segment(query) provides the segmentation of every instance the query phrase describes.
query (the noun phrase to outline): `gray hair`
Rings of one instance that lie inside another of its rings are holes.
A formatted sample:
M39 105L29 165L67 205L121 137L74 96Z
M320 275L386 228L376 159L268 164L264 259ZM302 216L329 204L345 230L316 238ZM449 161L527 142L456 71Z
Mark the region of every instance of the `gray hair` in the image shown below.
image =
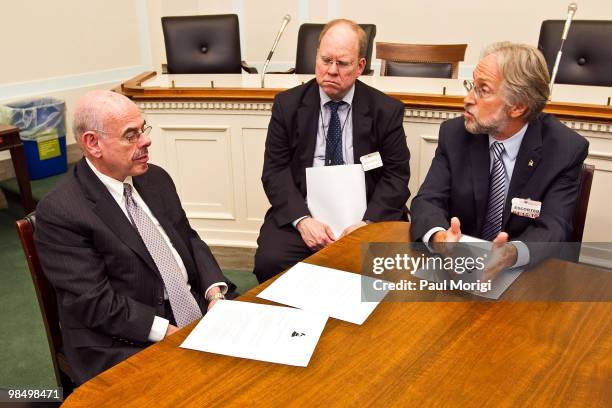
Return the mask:
M358 46L359 58L365 58L367 50L367 36L363 28L353 21L348 19L335 19L328 22L323 28L319 36L317 48L319 48L322 39L327 32L334 26L341 24L345 24L355 32L358 38Z
M503 82L502 87L502 95L508 105L524 105L526 110L523 116L527 122L532 121L543 109L549 97L549 84L550 78L546 62L541 52L533 46L508 42L498 42L487 47L483 53L483 58L491 54L495 55Z
M93 105L80 106L80 109L75 109L72 127L75 140L80 144L82 139L82 136L85 132L93 130L104 130L103 125L104 121L100 111Z
M98 131L103 133L106 131L105 124L111 117L124 108L126 103L132 103L129 99L122 95L111 91L103 90L94 90L87 93L80 98L75 108L73 116L73 134L77 143L81 144L83 134L89 131Z

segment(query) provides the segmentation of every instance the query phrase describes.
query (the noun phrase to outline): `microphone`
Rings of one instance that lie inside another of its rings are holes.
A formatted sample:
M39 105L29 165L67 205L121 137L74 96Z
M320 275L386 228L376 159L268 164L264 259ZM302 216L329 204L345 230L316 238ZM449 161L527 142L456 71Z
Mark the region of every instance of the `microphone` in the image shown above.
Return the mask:
M557 74L561 59L563 46L565 41L573 19L574 15L577 10L577 3L570 3L568 7L568 13L562 34L560 47L553 67L551 78L549 86L550 92L551 97L554 84L555 79Z
M267 68L283 32L290 21L292 17L287 13L283 18L280 29L277 34L271 49L264 64L262 72L261 81L261 87L264 88L264 80Z

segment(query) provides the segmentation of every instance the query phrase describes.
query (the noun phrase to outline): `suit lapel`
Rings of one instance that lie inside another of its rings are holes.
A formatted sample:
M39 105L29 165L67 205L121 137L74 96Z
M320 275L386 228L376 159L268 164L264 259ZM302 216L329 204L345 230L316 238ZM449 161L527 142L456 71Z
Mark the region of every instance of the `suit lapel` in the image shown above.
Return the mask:
M366 95L363 95L363 86L360 81L356 81L355 86L355 90L352 103L353 145L353 149L354 163L359 165L361 156L371 153L371 145L370 141L372 130L372 124L373 120L371 116L369 103Z
M94 205L94 213L101 219L104 224L108 226L121 241L135 252L148 266L152 270L161 278L157 269L142 239L105 186L93 172L83 158L77 165L77 174L85 195Z
M479 134L477 135L471 135L470 158L472 177L472 183L474 190L474 199L476 219L476 231L480 232L486 215L486 210L489 190L490 162L488 135Z
M536 120L529 124L521 144L515 163L505 204L502 225L504 231L510 215L511 203L512 198L521 196L522 191L536 170L541 160L541 153L542 139L540 122ZM530 197L520 197L524 199Z
M320 100L318 86L315 80L312 80L304 94L302 102L297 111L297 124L296 151L300 154L299 158L302 168L312 167L317 135L318 117L320 110Z

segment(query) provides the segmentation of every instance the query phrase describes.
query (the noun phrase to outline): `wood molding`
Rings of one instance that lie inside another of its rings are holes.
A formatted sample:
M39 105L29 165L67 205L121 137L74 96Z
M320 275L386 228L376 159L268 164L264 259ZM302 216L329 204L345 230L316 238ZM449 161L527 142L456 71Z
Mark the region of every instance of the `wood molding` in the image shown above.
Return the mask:
M149 71L141 74L123 83L113 90L127 96L137 102L167 100L174 102L181 101L198 101L202 102L221 101L267 102L271 103L276 95L286 89L266 88L204 88L182 87L142 87L143 82L158 75L155 71ZM553 114L561 119L593 122L612 126L612 106L573 103L549 102L543 111ZM389 92L388 95L397 99L403 103L407 109L434 109L456 111L463 111L463 96ZM203 109L210 109L208 105ZM234 104L229 107L233 109Z

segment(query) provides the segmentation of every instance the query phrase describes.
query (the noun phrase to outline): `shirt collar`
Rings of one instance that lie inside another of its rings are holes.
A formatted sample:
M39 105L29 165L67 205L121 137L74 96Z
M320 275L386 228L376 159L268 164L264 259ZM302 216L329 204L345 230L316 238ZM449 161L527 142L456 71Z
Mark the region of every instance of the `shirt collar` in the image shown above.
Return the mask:
M514 161L518 154L520 147L528 126L528 122L522 128L510 137L502 141L498 141L489 135L489 149L494 142L499 142L503 144L505 151L508 156L510 160Z
M353 83L353 84L342 100L350 106L352 104L352 100L354 95L355 87L355 83ZM321 87L319 87L319 91L321 103L321 107L322 107L328 102L333 100L325 93Z
M128 176L123 182L117 180L102 173L86 158L86 162L94 173L98 178L104 185L108 190L115 200L119 203L123 202L123 194L124 188L123 184L125 183L130 184L133 188L132 176Z

